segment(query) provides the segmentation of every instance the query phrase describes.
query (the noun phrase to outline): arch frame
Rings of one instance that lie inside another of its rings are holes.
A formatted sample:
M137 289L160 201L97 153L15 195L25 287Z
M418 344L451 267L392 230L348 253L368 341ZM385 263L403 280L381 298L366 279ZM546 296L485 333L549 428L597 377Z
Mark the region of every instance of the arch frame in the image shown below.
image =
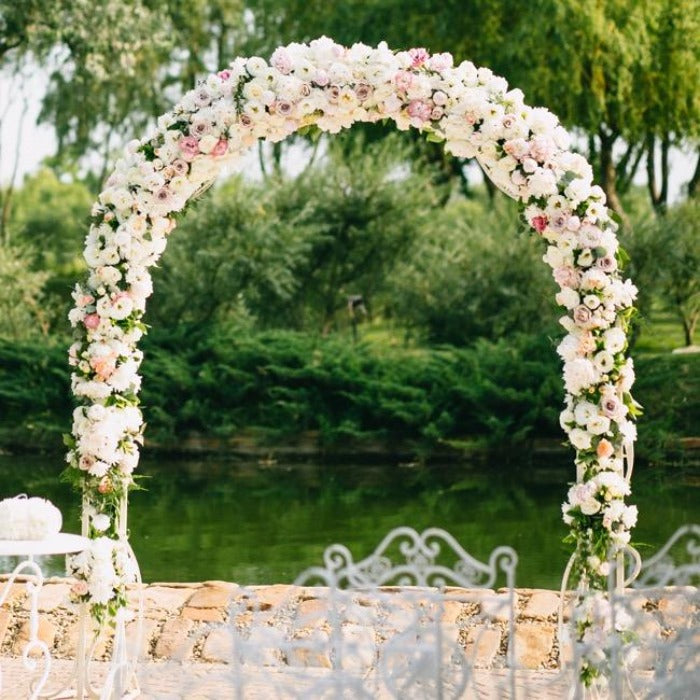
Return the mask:
M93 549L74 562L72 570L81 582L75 597L90 604L94 617L104 620L126 604L125 584L135 575L127 553L127 503L143 437L143 419L139 404L141 352L137 346L146 329L142 319L153 287L148 269L157 263L186 203L213 183L219 171L261 139L274 142L311 127L333 134L358 122L393 121L399 130L417 128L457 157L476 158L494 184L519 203L525 222L547 243L544 259L559 287L555 301L565 309L560 323L567 333L556 350L562 359L565 394L560 423L575 451L576 479L561 510L574 549L572 571L587 586L604 589L609 558L627 544L637 516L636 507L627 505L637 407L630 393L634 377L633 361L627 355L627 333L636 294L635 286L620 275L624 257L616 236L618 227L585 157L572 151L569 134L549 110L526 105L521 90L510 89L505 79L467 61L455 65L450 53L430 54L423 48L394 52L383 43L374 48L360 43L346 48L325 37L310 42L277 48L270 58L240 58L198 83L171 111L161 116L151 134L129 143L95 204L84 253L90 274L73 292L75 306L68 315L76 336L69 353L72 392L77 400L67 457L69 477L83 492L83 534L95 540Z

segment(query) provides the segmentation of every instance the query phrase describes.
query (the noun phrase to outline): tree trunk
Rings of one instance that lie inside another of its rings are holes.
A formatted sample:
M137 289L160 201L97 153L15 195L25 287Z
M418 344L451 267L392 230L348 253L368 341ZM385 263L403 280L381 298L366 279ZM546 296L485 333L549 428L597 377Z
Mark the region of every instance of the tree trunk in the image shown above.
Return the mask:
M696 197L700 196L700 151L699 151L695 169L691 179L688 184L688 197Z
M613 148L618 136L614 133L607 134L602 128L599 133L600 143L600 149L599 158L600 166L601 186L605 193L607 200L607 204L621 219L625 228L629 228L629 220L619 198L616 186L617 178L617 173L615 164L613 158Z

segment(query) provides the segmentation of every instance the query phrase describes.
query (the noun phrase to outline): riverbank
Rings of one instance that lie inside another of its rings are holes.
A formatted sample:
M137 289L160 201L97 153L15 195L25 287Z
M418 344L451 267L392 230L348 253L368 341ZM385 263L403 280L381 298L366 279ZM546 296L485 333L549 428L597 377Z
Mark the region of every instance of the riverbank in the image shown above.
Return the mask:
M251 334L201 334L192 338L173 338L155 331L144 340L143 386L142 399L148 450L254 456L259 459L303 459L309 456L362 459L378 455L398 455L402 461L456 459L494 452L530 452L542 444L558 446L564 439L557 420L562 402L561 364L548 337L518 337L497 342L479 342L470 347L411 347L348 343L341 337L323 338L285 331ZM0 376L0 449L17 452L29 449L58 449L71 424L70 380L64 345L12 343L0 339L0 363L7 371ZM683 463L695 453L684 448L683 440L696 440L700 414L700 354L666 354L636 356L635 397L646 409L639 422L638 457L654 462Z

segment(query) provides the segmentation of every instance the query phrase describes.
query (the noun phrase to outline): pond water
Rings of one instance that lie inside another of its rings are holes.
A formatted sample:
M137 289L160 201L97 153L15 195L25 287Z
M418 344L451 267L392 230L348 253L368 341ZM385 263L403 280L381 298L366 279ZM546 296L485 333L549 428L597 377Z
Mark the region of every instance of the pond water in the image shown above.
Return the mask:
M227 460L143 459L140 468L146 490L132 493L129 514L132 546L137 554L145 582L227 580L244 584L291 583L304 568L321 563L324 547L339 541L347 545L357 560L369 554L391 528L406 524L419 530L432 526L445 528L475 557L485 561L494 547L508 543L520 557L516 582L521 587L557 587L569 552L561 542L566 533L560 510L574 466L565 458L527 466L503 465L494 460L489 469L466 464L424 467L394 465L281 464L265 465ZM657 550L681 524L700 521L700 477L674 469L657 470L638 466L630 502L638 504L641 516L633 537L644 557ZM79 531L79 497L57 478L62 468L60 456L31 455L23 456L0 456L0 497L23 493L50 498L64 513L64 531ZM45 560L49 573L63 575L63 561L59 557ZM0 560L4 572L13 562Z

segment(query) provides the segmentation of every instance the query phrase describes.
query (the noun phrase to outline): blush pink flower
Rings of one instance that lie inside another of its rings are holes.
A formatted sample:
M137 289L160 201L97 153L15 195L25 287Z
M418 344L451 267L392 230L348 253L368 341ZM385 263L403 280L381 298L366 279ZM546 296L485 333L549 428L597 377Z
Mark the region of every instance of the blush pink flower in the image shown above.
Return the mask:
M231 76L231 71L225 69L220 71L217 74L218 76L221 80L223 82L227 81Z
M222 156L226 154L228 149L228 141L224 139L220 139L211 151L210 154L213 156L218 157Z
M91 314L87 314L83 320L85 327L92 330L96 329L99 325L100 321L100 317L95 313Z
M92 295L85 294L80 296L76 299L76 303L78 307L84 307L94 303L95 299Z
M430 69L438 72L452 68L454 60L453 57L450 53L444 52L446 53L438 53L429 58L428 64Z
M399 90L403 91L407 91L412 85L414 81L414 76L411 72L405 71L399 71L394 77L394 83Z
M547 227L548 223L548 219L546 215L539 215L532 218L531 225L538 233L542 233Z
M91 358L90 365L95 372L98 378L102 381L104 381L110 377L114 372L116 368L116 354L112 355L98 356Z
M183 155L184 160L189 161L193 160L199 153L199 142L194 136L185 136L178 143L179 146Z
M76 596L85 596L88 592L88 585L86 581L82 580L78 580L73 583L70 590L72 594Z
M576 269L570 266L562 266L554 270L553 275L556 282L562 287L567 287L576 288L580 280L580 277Z
M292 61L291 57L285 48L279 47L273 53L270 60L270 64L280 72L285 75L289 74L293 67Z
M422 48L412 48L408 52L412 62L411 65L413 68L417 68L427 62L430 56L426 49Z
M427 103L421 100L414 100L409 103L407 110L408 113L411 118L420 122L424 122L429 120L431 116L432 110L431 106Z

